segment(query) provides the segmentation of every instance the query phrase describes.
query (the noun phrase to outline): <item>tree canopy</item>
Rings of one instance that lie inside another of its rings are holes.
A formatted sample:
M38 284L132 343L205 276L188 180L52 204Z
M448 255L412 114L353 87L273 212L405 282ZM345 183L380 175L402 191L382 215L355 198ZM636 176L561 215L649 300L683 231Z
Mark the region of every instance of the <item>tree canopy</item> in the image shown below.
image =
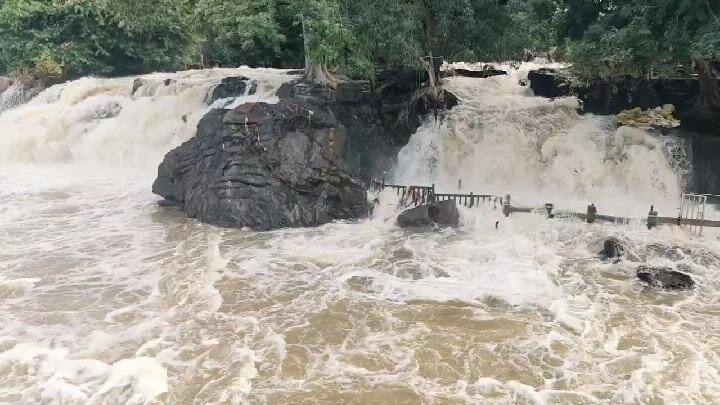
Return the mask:
M377 67L389 64L418 65L423 57L434 55L452 59L472 60L510 58L529 41L545 35L531 13L535 8L520 0L446 0L144 0L122 1L106 0L7 0L0 3L0 68L12 70L24 69L49 78L74 77L87 74L115 75L162 69L167 70L205 66L227 66L245 64L257 66L300 67L306 60L352 75L370 77ZM523 33L530 25L537 28L529 36ZM544 3L548 0L534 0L529 3Z
M189 62L191 38L186 35L189 26L186 13L187 3L175 0L138 0L131 2L115 2L111 0L81 0L71 1L49 0L5 0L0 11L0 64L10 70L28 69L47 79L53 79L90 73L103 74L131 73L149 70L166 69Z
M701 87L697 110L706 117L720 113L720 89L718 85L718 74L720 70L720 2L711 0L599 0L591 2L591 6L570 0L567 5L566 16L568 22L566 28L568 56L577 74L589 77L597 76L604 77L632 76L636 77L655 76L687 76L694 72L698 74ZM587 28L583 31L576 21L587 24Z
M449 61L483 61L519 59L526 47L539 52L558 47L580 76L635 76L688 74L693 71L715 74L720 56L720 2L715 0L227 0L0 0L0 71L25 71L50 82L89 74L116 75L197 67L244 65L307 68L311 78L328 81L332 72L371 79L379 67L402 65L434 71L439 57Z

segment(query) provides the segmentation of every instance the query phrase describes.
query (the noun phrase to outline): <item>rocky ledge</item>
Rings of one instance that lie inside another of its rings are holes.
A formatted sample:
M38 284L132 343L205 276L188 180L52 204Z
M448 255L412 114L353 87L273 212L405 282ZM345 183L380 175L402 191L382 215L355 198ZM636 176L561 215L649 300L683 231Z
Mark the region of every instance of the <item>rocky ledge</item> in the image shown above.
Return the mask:
M166 155L158 170L158 176L153 185L153 192L163 197L162 205L179 205L189 216L211 224L230 227L248 227L259 231L287 227L316 226L336 220L351 220L366 216L368 212L366 192L359 178L376 175L391 164L399 149L420 124L420 117L439 107L421 98L413 98L417 81L399 80L397 76L374 89L364 82L341 83L336 90L298 81L287 83L278 90L279 104L248 103L231 110L213 109L201 119L196 136ZM223 97L246 89L238 82L250 79L225 80L221 86L232 84L229 94L213 94L212 98ZM395 97L382 96L390 88ZM446 100L454 100L449 94Z
M700 85L697 78L662 78L644 79L627 77L612 79L597 79L582 81L576 80L568 70L543 68L529 72L528 79L536 96L552 98L572 95L578 97L583 103L583 107L586 112L603 115L614 115L626 110L637 108L646 110L670 104L676 107L675 116L680 120L683 129L706 133L720 134L720 116L705 116L698 110L696 101L700 91Z

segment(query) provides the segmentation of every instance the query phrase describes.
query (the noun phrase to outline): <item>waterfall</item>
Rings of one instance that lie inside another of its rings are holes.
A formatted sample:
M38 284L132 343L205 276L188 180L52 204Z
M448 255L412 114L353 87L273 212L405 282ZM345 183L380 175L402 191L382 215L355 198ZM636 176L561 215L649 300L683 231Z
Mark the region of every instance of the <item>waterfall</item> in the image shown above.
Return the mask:
M283 70L238 68L201 70L172 73L156 73L137 77L115 78L108 79L87 77L48 88L27 103L0 113L0 161L19 163L80 163L105 166L112 164L152 171L158 165L165 153L194 135L198 121L209 110L205 100L209 92L225 77L246 76L258 84L258 92L238 98L235 103L246 101L275 102L275 89L293 77ZM15 105L22 96L22 88L12 88L3 93L0 106Z
M535 97L529 87L521 85L530 70L544 66L527 62L516 68L506 65L500 67L510 74L484 79L454 77L445 79L444 86L462 101L440 122L430 120L420 128L400 154L395 177L398 182L412 184L435 184L441 189L451 189L461 178L464 190L498 195L511 194L515 201L528 205L540 205L546 202L560 203L565 208L582 209L587 203L595 203L604 208L614 210L614 215L637 214L652 204L669 209L675 209L681 192L681 173L668 159L668 145L673 139L660 137L644 130L624 127L617 130L613 118L578 114L579 101L572 97L553 99Z

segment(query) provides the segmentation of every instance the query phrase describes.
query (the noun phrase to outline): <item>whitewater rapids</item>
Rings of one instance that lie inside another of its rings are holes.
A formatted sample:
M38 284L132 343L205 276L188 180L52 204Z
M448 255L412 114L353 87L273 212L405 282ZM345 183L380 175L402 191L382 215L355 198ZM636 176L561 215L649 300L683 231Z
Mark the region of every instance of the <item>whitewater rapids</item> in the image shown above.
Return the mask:
M274 90L293 77L280 70L227 69L147 75L143 87L132 93L133 79L83 79L48 89L29 103L0 113L0 339L0 403L125 404L163 403L372 404L712 403L720 401L720 283L714 275L720 265L720 244L715 234L696 239L677 227L648 231L641 225L589 225L566 219L549 221L540 215L514 215L508 219L491 206L461 210L463 226L456 230L409 232L392 226L395 198L386 191L375 218L358 224L336 223L313 229L292 229L264 233L207 226L186 218L181 212L159 208L149 189L162 155L193 135L196 123L208 108L206 94L224 77L243 74L259 83L258 94L234 101L274 101ZM669 216L675 215L684 174L667 159L668 142L640 131L615 131L607 118L576 115L576 99L542 100L517 83L533 65L524 65L509 75L485 79L451 78L445 83L462 101L443 123L427 122L401 153L394 177L403 182L435 184L442 190L455 190L458 177L463 179L463 190L512 195L515 202L531 205L547 202L581 210L590 201L619 214L642 217L652 203ZM699 286L692 292L661 292L644 287L634 279L634 263L604 264L592 259L608 235L619 238L638 261L676 267L691 274Z

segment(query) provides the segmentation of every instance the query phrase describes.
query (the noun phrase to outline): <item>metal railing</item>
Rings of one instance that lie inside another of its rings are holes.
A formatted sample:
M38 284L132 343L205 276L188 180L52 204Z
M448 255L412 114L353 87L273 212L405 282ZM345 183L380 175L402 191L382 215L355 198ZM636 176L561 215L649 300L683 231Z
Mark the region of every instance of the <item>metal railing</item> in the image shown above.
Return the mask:
M491 201L496 209L499 203L506 218L513 213L545 213L548 218L577 218L592 223L599 221L621 224L629 224L634 221L641 221L645 219L649 230L661 224L685 226L691 234L701 236L704 227L720 227L720 221L705 219L708 197L720 199L719 195L683 193L678 217L661 217L652 205L646 218L633 218L599 214L595 204L588 205L586 213L559 210L555 210L555 204L547 203L542 207L530 207L512 206L510 194L503 197L489 194L476 194L472 192L468 194L454 194L436 193L434 183L430 186L404 185L388 184L383 181L372 180L371 187L376 191L381 191L387 188L395 189L397 195L400 199L402 206L418 205L450 200L469 208L477 207ZM462 189L462 181L458 179L458 190Z
M394 189L397 195L402 201L409 200L417 205L437 202L453 200L458 204L470 208L477 207L487 202L492 202L496 207L503 204L503 197L485 194L476 194L472 192L468 194L454 193L436 193L434 183L430 186L406 185L387 184L384 180L378 181L372 179L371 184L372 189L376 191L380 191L387 188ZM458 186L460 189L461 181L458 181Z

